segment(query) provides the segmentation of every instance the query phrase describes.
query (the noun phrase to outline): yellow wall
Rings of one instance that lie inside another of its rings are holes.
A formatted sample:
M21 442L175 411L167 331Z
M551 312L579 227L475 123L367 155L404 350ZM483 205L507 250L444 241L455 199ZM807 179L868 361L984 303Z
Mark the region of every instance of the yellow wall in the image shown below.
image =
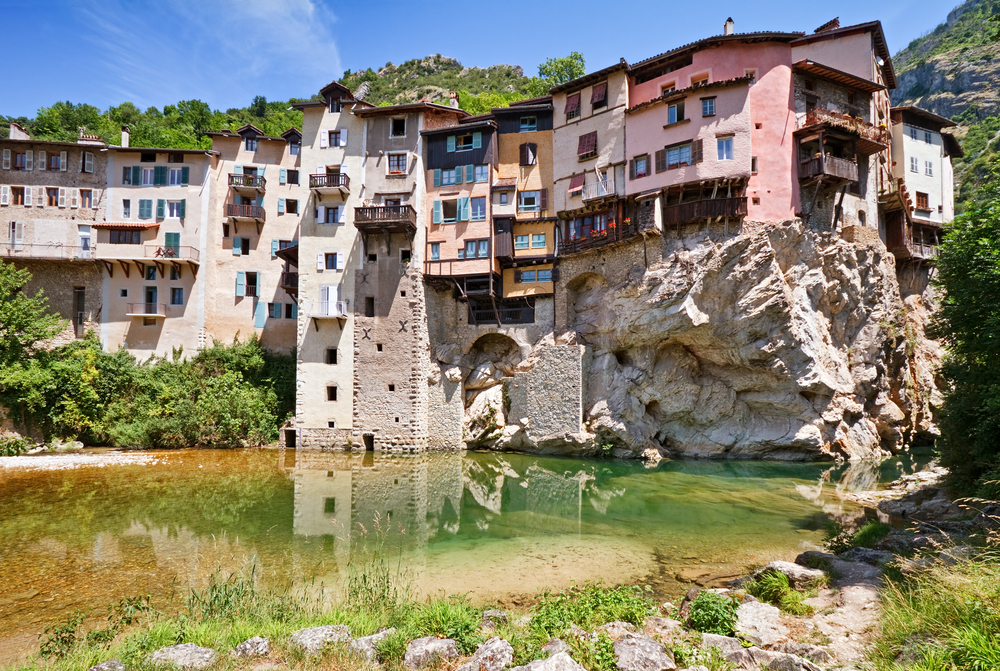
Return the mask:
M544 270L551 270L554 264L542 264L535 266L530 266L516 269L512 268L505 269L503 272L503 297L506 298L548 294L552 294L554 290L554 282L530 283L515 283L514 278L515 270L529 270L533 271Z
M546 188L551 190L553 173L552 154L552 131L537 131L526 133L507 133L499 134L499 163L497 171L499 178L517 178L517 191L531 191ZM520 145L526 143L535 143L537 147L536 166L520 166Z
M549 256L555 254L555 237L554 226L555 222L548 222L530 223L518 221L514 223L512 230L512 234L515 238L519 235L529 235L529 249L514 249L515 257ZM545 248L531 248L530 243L531 235L544 233L546 236L545 240L546 244Z

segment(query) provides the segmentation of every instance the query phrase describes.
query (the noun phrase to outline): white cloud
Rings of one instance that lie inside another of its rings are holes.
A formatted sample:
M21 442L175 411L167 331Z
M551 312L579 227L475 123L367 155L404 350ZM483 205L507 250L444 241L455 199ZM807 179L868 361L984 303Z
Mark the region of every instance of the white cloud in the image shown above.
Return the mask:
M176 2L129 2L125 0L90 0L77 6L81 26L85 26L94 49L93 58L102 63L105 74L96 80L105 90L105 98L116 101L131 100L141 107L171 103L181 99L201 98L217 109L249 104L254 95L266 95L270 100L310 95L341 73L340 60L333 34L336 16L316 0L184 0Z

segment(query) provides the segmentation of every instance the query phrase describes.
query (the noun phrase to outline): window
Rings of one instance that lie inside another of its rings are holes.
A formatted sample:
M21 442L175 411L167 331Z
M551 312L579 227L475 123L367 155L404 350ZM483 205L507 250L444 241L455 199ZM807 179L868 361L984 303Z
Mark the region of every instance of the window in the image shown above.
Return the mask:
M80 192L80 208L89 208L93 207L93 194L92 190L86 189L82 189Z
M928 176L933 176L933 163L930 161L925 161L925 175Z
M458 200L445 200L441 202L441 219L442 223L453 223L457 221L458 217Z
M576 93L571 95L567 96L566 102L565 113L567 121L580 117L580 103L581 93Z
M109 232L109 240L110 244L141 244L141 232L137 230L123 229L111 229Z
M537 282L552 282L552 269L545 269L543 270L537 270Z
M375 298L371 296L365 298L365 317L375 317ZM381 351L382 347L381 345L378 345L378 350Z
M597 156L597 130L593 132L581 135L578 142L578 160L586 160Z
M184 201L167 201L167 218L184 218L185 210L185 206Z
M168 153L168 158L167 156L168 163L184 163L184 153Z
M333 402L337 401L337 386L327 386L327 401ZM327 506L331 508L333 506ZM329 499L326 500L329 501Z
M409 264L411 260L411 250L407 249L400 249L400 263L404 265ZM405 296L405 291L400 295Z
M125 219L131 219L131 203L130 199L124 199L122 202L122 217Z
M152 281L156 280L156 276L157 270L154 265L146 265L145 268L144 276L147 281Z
M282 303L268 303L268 317L274 319L280 319L282 315Z
M925 143L930 144L932 144L932 136L931 132L925 130L924 135L924 139Z
M156 152L141 152L140 157L140 162L156 162Z
M183 183L182 179L183 169L170 169L169 174L169 185L182 185Z
M471 221L482 221L486 219L486 197L476 197L471 199Z
M520 282L525 283L534 283L536 280L536 270L526 270L520 272Z
M708 73L703 73L698 75L693 75L690 79L690 86L704 85L708 83L709 79Z
M440 184L443 186L448 186L457 184L460 177L462 168L460 167L453 170L441 170L441 179Z
M464 249L459 249L459 258L469 259L482 258L488 258L489 252L489 241L485 239L481 240L471 240L465 241Z
M329 102L329 109L330 113L340 113L342 110L342 105L340 99L331 99Z
M543 233L539 234L531 234L531 245L532 249L536 249L540 248L544 249L546 245L546 235Z
M525 116L520 118L519 132L533 132L537 130L537 117L533 116Z
M474 167L474 181L478 183L483 182L487 182L489 179L489 165L478 165Z
M440 243L432 243L430 246L430 260L435 261L440 260Z
M455 151L459 152L462 151L468 151L473 149L473 134L469 133L464 135L455 136Z
M126 166L122 168L122 179L121 181L122 185L132 185L132 166Z
M298 201L294 199L285 199L285 212L288 214L299 214Z
M248 151L257 151L257 140L256 136L249 136L245 138L245 149Z
M758 169L758 156L752 156L751 161L751 174L757 174L759 170Z
M181 276L180 268L176 266L170 266L170 281L176 281L180 280Z
M223 237L227 239L230 235L230 227L228 223L224 223L223 226Z
M749 85L753 85L756 80L756 70L747 69L743 75L750 78Z
M676 90L676 82L671 82L664 84L661 88L661 95L666 95Z
M61 155L54 152L49 155L49 170L53 171L57 171L61 170L62 166Z
M718 160L733 160L733 137L717 138L718 156Z
M650 175L649 166L649 154L645 154L633 158L631 162L631 178L634 179L644 177Z
M866 213L865 211L861 211L859 210L857 214L858 220L861 226L867 225L866 224Z
M703 117L715 116L715 108L716 98L707 98L701 100L702 106L702 113Z
M57 207L59 203L59 188L46 188L47 206L52 207Z
M404 153L400 154L389 154L388 161L388 168L389 174L405 174L407 167L407 154Z
M916 192L916 209L923 210L930 210L929 203L929 197L927 193Z
M388 387L388 391L390 392L394 392L395 390L395 385L393 384L389 384Z
M915 173L919 172L919 166L918 159L915 157L910 157L910 171Z
M339 216L339 212L340 208L339 207L327 207L324 212L323 220L320 222L323 223L330 224L337 223Z
M335 147L340 146L341 142L341 130L333 130L328 132L328 147Z
M11 187L11 205L25 205L25 187Z
M514 246L515 250L529 249L529 235L516 235L514 238Z
M155 168L142 168L141 171L141 184L144 186L150 186L155 184Z
M855 93L853 92L848 92L847 95L847 103L850 105L854 105L856 101Z
M814 82L810 80L806 80L804 83L804 89L808 91L814 91Z
M245 276L245 297L254 297L258 296L258 273L254 272L247 272Z
M607 106L607 82L603 82L593 86L592 93L591 104L593 110L604 108Z
M325 360L326 364L331 365L337 365L337 348L327 348Z
M508 193L506 192L501 192L499 195L499 204L504 205L508 204Z
M170 290L170 305L184 305L184 289L181 287L172 287Z
M677 123L681 121L685 120L685 105L683 101L674 104L668 105L668 125Z
M540 211L540 191L523 191L519 193L518 212L536 212Z
M15 152L14 157L14 170L24 170L26 163L26 154L23 152Z
M300 155L300 150L301 144L297 142L292 142L294 143L289 143L289 155Z
M390 122L390 137L405 137L406 133L406 120L404 116L403 118L393 118Z
M519 164L523 166L536 165L537 163L537 145L534 143L525 143L520 145L519 150Z
M120 289L120 297L123 298L127 298L128 296L128 290L124 288Z
M325 268L329 270L334 270L338 269L337 262L337 253L324 253Z
M911 127L909 130L909 134L911 139L915 141L917 140L918 133L916 128Z
M295 170L289 169L286 174L286 180L288 184L297 185L299 184L299 171Z

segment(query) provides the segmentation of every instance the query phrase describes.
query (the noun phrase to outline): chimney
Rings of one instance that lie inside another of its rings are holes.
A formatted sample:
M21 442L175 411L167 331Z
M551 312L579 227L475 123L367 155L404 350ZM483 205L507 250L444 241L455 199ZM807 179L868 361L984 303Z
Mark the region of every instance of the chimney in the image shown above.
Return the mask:
M30 137L26 130L20 125L15 122L10 122L9 139L14 140L30 140Z
M457 109L459 105L457 94L456 92L451 92L449 98L449 107Z
M130 140L130 128L126 125L121 126L121 146L126 148L130 146L129 144Z
M726 20L724 24L724 35L734 35L734 22L731 17Z

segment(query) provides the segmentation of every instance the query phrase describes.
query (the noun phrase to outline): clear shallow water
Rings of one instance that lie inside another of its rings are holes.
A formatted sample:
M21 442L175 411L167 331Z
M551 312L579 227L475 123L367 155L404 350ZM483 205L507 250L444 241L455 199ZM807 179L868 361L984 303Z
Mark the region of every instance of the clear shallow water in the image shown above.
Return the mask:
M748 565L793 555L821 544L826 521L857 510L837 497L838 491L871 489L914 469L911 462L843 465L762 462L668 461L648 470L639 463L476 453L440 453L398 456L334 452L184 450L154 453L155 463L49 470L0 467L0 660L38 645L35 635L48 622L78 608L102 614L108 603L123 596L150 593L159 602L203 585L213 571L228 573L255 565L267 581L307 580L337 586L351 563L362 563L376 547L393 559L393 565L419 593L471 593L479 599L507 602L544 588L562 589L574 581L645 582L664 598L682 591L695 582L714 585Z

